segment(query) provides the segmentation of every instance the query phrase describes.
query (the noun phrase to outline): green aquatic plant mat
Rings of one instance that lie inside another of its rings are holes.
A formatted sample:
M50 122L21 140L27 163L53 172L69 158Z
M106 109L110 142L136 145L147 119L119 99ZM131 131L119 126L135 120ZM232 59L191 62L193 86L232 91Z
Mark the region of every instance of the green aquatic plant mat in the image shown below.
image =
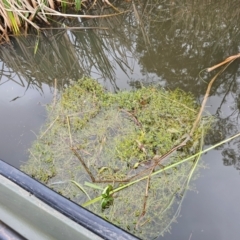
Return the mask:
M199 127L195 131L191 138L188 135L196 118L199 108L192 95L179 90L169 91L153 86L143 87L137 90L114 93L108 92L94 80L88 78L84 78L64 89L58 99L48 106L48 119L40 135L33 145L30 150L30 159L22 168L25 172L49 186L56 191L123 228L144 239L150 239L169 230L170 224L176 217L174 210L183 198L183 194L189 186L189 181L192 176L192 170L196 168L194 160L185 162L175 167L164 170L164 166L175 163L194 154L200 150L200 141L203 129L208 129L210 120L206 119L200 121ZM188 138L185 145L172 151L174 147L182 143L184 138ZM151 174L163 168L160 174ZM127 185L134 180L135 184ZM146 176L143 180L135 181ZM122 190L114 192L118 188Z

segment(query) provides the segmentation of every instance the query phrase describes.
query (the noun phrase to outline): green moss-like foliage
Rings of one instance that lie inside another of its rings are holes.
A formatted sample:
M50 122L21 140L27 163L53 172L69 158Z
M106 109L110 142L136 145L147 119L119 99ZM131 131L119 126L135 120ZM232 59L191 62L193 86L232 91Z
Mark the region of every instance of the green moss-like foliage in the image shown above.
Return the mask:
M190 132L198 111L198 107L191 95L179 90L170 92L154 87L144 87L135 91L124 91L114 94L107 92L93 79L84 78L64 90L58 102L48 107L49 115L48 121L42 130L42 134L36 141L30 150L31 155L29 161L21 168L26 172L77 203L82 204L89 200L83 189L87 192L91 199L95 198L102 194L102 190L86 186L84 181L91 182L91 178L81 162L83 161L95 179L101 180L103 183L93 183L100 188L105 188L109 183L115 188L125 184L119 180L124 180L134 176L141 178L137 174L144 170L156 155L162 156L183 140L183 136ZM146 204L146 213L142 215L147 180L141 181L111 196L111 201L102 201L107 208L103 209L99 202L87 206L90 210L102 216L112 222L144 239L149 239L170 229L170 223L175 220L176 215L171 207L180 199L185 190L188 177L193 166L193 162L189 161L175 168L165 171L161 174L151 177ZM180 160L196 152L199 148L199 140L201 136L201 131L204 127L203 123L186 146L169 157L161 164L166 165ZM158 165L154 170L161 169ZM79 184L80 189L73 181Z

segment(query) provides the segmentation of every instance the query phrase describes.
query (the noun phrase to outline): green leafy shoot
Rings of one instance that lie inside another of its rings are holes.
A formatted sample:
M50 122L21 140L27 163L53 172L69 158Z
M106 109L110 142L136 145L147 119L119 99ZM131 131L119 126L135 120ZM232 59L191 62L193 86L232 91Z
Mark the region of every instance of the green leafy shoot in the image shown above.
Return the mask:
M75 10L78 11L81 9L81 5L82 1L80 0L75 0Z
M103 210L108 207L113 203L113 196L112 198L111 193L113 189L112 185L108 185L103 191L101 197L102 197L101 206Z
M39 43L39 34L40 34L38 30L38 35L36 39L34 50L34 55L36 55L38 49Z
M89 182L85 182L84 185L90 187L90 188L99 190L103 191L105 189L95 184Z
M73 180L70 180L70 182L71 182L77 186L88 198L90 200L91 200L90 196L88 194L85 190L80 184Z

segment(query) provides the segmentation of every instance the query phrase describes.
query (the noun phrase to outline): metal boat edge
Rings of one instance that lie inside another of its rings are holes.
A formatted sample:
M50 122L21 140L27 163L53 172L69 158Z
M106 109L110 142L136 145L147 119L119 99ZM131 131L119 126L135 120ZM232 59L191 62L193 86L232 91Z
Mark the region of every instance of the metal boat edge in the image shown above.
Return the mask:
M138 238L87 210L55 192L36 180L10 165L0 159L0 239L7 239L18 240L22 239L45 240L49 239L68 240L76 240L80 239L87 240L98 240L102 239L111 240L137 240Z

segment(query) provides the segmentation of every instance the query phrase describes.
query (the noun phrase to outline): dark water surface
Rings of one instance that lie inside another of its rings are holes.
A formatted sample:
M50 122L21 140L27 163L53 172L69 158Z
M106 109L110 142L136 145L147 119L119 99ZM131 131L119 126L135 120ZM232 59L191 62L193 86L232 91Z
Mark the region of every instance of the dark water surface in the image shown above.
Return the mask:
M12 40L12 46L4 45L0 47L0 74L0 158L17 167L28 159L29 149L46 117L45 105L52 100L55 88L59 90L65 85L80 78L84 75L91 76L112 91L139 88L141 84L158 83L168 89L179 88L192 93L200 104L205 92L209 81L218 72L208 73L204 72L199 75L200 71L222 61L226 58L239 52L240 45L239 12L238 1L225 1L221 0L209 1L158 1L148 0L141 3L127 3L118 6L120 10L131 9L126 13L117 17L86 21L57 19L66 25L94 27L100 27L96 30L51 30L43 32L38 38L34 33L26 38L22 37ZM208 165L208 169L201 170L201 175L195 182L197 192L188 192L183 204L180 216L177 223L172 224L171 234L167 233L158 239L200 240L211 239L226 240L240 240L240 209L239 205L240 193L240 146L238 138L228 143L223 145L203 156L202 160ZM240 82L239 60L236 60L214 83L207 105L206 110L216 117L212 130L205 139L206 147L213 145L239 132ZM34 55L35 41L39 41L38 52ZM99 29L106 26L108 30ZM112 11L107 8L106 13Z

